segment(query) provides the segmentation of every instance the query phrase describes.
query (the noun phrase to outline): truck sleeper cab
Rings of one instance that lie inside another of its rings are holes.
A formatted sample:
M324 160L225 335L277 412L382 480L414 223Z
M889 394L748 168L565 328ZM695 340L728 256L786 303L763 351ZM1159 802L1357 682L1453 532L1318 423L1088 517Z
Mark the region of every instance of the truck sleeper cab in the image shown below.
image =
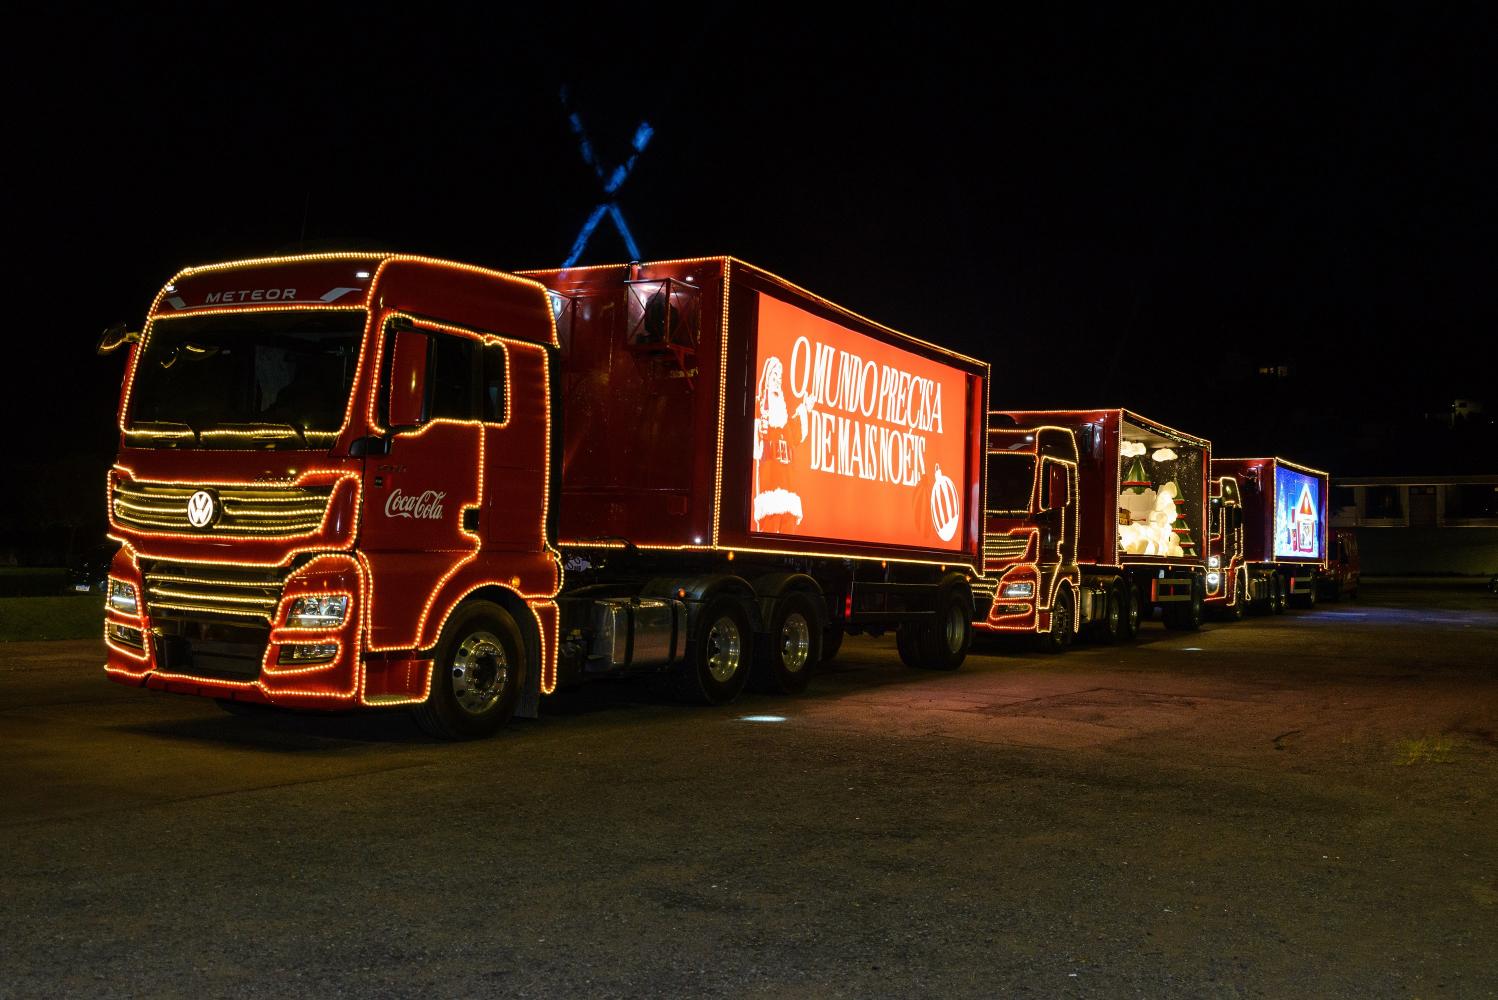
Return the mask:
M961 488L928 474L905 489L915 498L966 495L977 474L986 366L881 328L731 258L523 277L445 261L389 254L331 254L249 260L182 270L158 294L141 337L112 335L103 346L130 348L120 399L120 456L109 474L110 535L122 544L111 568L105 627L108 676L115 681L239 702L317 709L409 706L427 730L446 739L483 736L563 683L601 673L668 671L684 696L713 704L733 699L753 676L765 689L796 692L848 628L897 628L903 655L920 666L953 668L966 656L980 526L975 513L940 505L947 541L927 530L892 546L880 538L803 537L750 519L749 448L757 439L753 395L728 397L728 364L747 367L758 315L785 317L792 308L908 355L911 368L945 365L950 433L926 427ZM696 313L639 292L692 287ZM729 299L731 276L747 301Z

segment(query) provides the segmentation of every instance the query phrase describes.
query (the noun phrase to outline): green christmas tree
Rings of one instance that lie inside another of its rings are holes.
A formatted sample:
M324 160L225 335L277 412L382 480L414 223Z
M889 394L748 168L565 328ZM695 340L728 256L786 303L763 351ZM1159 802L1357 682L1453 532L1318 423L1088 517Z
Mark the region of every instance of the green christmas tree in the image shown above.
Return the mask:
M1177 515L1172 527L1173 532L1177 535L1178 541L1183 551L1189 554L1194 553L1195 545L1189 526L1186 521L1180 508L1185 502L1178 497L1175 501L1177 508Z
M1122 486L1137 495L1142 494L1145 489L1152 486L1139 456L1135 456L1124 478Z

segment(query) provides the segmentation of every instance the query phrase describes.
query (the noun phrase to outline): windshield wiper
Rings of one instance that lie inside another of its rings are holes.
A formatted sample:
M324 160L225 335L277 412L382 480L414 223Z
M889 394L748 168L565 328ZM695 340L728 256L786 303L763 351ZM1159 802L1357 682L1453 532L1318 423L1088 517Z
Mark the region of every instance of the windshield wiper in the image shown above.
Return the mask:
M271 442L291 440L299 442L303 448L309 447L305 435L301 429L289 423L263 422L221 424L211 428L206 428L199 434L200 440L205 437L211 439L215 437L263 442Z
M144 436L159 440L169 440L174 442L189 441L196 445L200 443L199 433L187 423L178 421L147 421L133 423L126 431L127 439L131 436Z

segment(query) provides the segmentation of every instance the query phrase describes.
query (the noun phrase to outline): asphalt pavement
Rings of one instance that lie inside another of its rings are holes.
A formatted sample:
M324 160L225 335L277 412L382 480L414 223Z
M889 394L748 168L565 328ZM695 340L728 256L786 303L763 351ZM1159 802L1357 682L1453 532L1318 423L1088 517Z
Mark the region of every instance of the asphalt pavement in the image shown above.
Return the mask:
M1366 585L1361 600L1182 634L1149 623L1133 645L1080 645L1055 658L1012 645L980 648L956 674L905 670L888 639L851 638L804 698L750 696L719 710L672 705L641 682L599 683L544 703L542 716L479 744L430 742L403 715L230 717L208 702L107 683L96 642L0 643L0 997L577 996L1498 997L1498 600L1477 590Z

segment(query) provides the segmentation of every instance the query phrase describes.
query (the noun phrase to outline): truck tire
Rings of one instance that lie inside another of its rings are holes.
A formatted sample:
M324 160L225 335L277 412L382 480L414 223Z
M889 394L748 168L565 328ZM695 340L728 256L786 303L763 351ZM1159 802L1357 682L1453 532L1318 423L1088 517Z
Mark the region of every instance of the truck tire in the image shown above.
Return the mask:
M1287 603L1283 578L1276 572L1271 579L1270 611L1274 614L1282 614L1286 611Z
M920 633L925 626L913 623L906 623L898 626L896 633L896 645L901 661L905 666L915 669L921 668Z
M974 610L971 596L965 585L954 583L939 588L936 597L933 620L922 633L919 641L920 665L923 669L942 670L957 670L964 661L972 643Z
M1106 588L1103 598L1106 602L1105 614L1100 624L1095 630L1098 638L1105 643L1114 643L1127 640L1132 634L1128 624L1129 606L1124 590L1116 580ZM1137 627L1137 609L1135 623Z
M1115 599L1121 602L1120 627L1116 637L1121 640L1132 640L1138 635L1141 615L1141 606L1137 590L1128 579L1118 579L1110 587L1110 599Z
M447 621L433 653L433 671L427 700L411 710L419 726L430 735L445 740L467 740L491 736L513 716L524 679L525 650L520 631L511 615L499 605L485 601L476 601L459 608Z
M1058 590L1050 610L1050 629L1041 636L1041 647L1044 652L1058 654L1065 651L1072 643L1075 637L1075 623L1074 600L1070 587L1062 585Z
M754 679L755 689L776 694L799 694L806 689L813 669L823 659L823 641L826 630L816 600L804 592L792 592L776 602L771 618L769 631L757 657Z
M721 705L733 701L745 686L752 668L752 635L748 615L739 599L727 594L720 594L707 601L698 613L687 644L685 659L677 675L677 693L685 700L702 704Z

